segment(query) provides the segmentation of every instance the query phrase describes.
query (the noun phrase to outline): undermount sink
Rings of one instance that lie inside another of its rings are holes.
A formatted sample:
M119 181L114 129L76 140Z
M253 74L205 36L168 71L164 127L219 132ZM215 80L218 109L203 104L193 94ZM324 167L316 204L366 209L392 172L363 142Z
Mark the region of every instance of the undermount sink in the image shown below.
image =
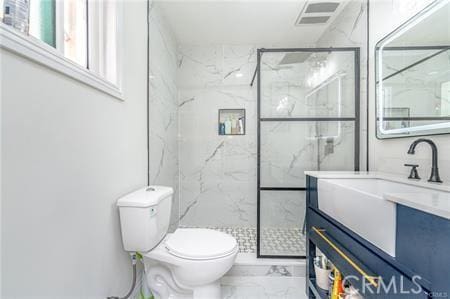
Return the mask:
M395 258L396 220L396 204L390 200L386 200L386 194L394 193L397 194L405 194L423 192L430 192L427 189L406 184L394 182L376 178L352 179L342 179L318 179L318 201L319 209L347 227L365 239Z

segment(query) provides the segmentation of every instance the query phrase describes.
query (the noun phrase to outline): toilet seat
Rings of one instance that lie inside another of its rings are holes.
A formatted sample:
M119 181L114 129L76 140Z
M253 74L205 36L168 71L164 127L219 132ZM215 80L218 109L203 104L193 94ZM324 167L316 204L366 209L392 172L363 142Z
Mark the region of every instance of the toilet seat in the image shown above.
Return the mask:
M180 228L175 231L165 243L165 246L169 253L180 258L195 260L204 260L220 258L227 256L235 252L238 246L235 238L227 234L215 230L199 228Z

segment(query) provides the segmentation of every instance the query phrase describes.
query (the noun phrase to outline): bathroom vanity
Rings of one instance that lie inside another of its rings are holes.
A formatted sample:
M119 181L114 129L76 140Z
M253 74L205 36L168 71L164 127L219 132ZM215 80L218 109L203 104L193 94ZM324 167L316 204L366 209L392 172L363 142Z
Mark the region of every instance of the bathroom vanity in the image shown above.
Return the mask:
M325 291L317 287L313 260L319 249L361 294L365 298L446 298L450 296L450 187L422 182L416 182L392 175L372 172L313 172L306 172L307 199L307 292L309 298L328 298Z

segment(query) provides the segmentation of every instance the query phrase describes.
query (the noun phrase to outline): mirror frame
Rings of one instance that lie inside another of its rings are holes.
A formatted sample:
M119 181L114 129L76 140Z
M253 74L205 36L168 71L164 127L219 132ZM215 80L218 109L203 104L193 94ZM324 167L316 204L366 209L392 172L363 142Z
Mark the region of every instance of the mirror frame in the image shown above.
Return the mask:
M446 135L450 133L450 121L439 124L434 124L412 127L412 130L408 128L400 129L387 130L387 133L380 133L386 131L381 127L383 122L383 113L380 113L383 108L384 110L382 98L380 101L379 97L383 94L383 76L382 67L383 60L382 55L383 48L400 34L404 33L441 8L449 3L449 0L437 0L427 6L412 17L377 42L374 49L374 55L375 59L374 63L375 81L375 132L376 138L382 140L386 139L409 138L421 136L440 135ZM450 45L446 46L417 46L416 49L449 49ZM448 128L449 132L441 133L431 133L436 129L441 129L444 128ZM399 135L402 134L412 132L419 132L421 131L426 131L426 132L410 135Z

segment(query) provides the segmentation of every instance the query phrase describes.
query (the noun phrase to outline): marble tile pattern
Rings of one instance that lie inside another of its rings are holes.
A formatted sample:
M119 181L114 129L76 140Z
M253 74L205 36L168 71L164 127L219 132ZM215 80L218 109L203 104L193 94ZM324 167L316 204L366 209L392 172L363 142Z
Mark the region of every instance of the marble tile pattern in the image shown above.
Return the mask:
M260 196L261 212L260 225L263 230L275 230L279 229L283 230L300 229L303 227L306 207L306 199L304 191L262 191ZM262 234L263 243L268 236ZM294 235L293 238L297 239L299 237ZM269 239L274 240L271 236Z
M304 187L305 179L304 170L354 170L354 122L348 121L342 122L264 122L261 127L261 182L262 186L271 187Z
M306 264L298 265L267 265L260 263L259 264L260 258L256 263L251 265L235 265L227 272L226 276L260 276L283 277L305 277L306 273Z
M151 1L149 16L149 32L151 41L150 46L149 68L150 72L149 101L149 140L150 146L149 157L150 167L149 172L150 180L150 184L170 186L175 189L171 220L171 230L177 227L179 210L178 181L178 93L176 81L177 61L176 43L170 30L157 6Z
M248 227L256 227L256 88L249 86L256 63L256 48L252 46L228 46L224 45L196 46L180 45L178 48L179 126L180 190L181 197L180 208L180 224L191 226ZM218 136L218 110L223 108L246 108L246 136Z
M261 231L261 240L262 240L260 253L263 255L273 255L304 256L306 251L306 245L305 236L301 234L301 229L295 228L288 229L286 228L263 228Z
M261 64L261 108L263 117L354 117L354 54L350 52L287 52L263 53ZM340 85L338 79L326 85L322 82L340 73ZM342 97L335 96L340 92Z
M304 277L269 277L265 276L261 277L248 277L226 276L221 279L222 291L222 297L225 299L306 299L305 287L306 285Z
M256 89L249 86L256 63L256 49L260 46L250 45L183 45L178 45L177 77L178 95L179 161L180 209L179 214L180 224L188 226L242 227L256 227ZM355 112L353 106L353 96L354 73L352 57L343 53L317 54L310 57L308 63L288 64L281 63L284 55L266 55L263 62L263 80L268 80L270 84L263 85L263 114L270 116L353 116ZM264 183L282 186L298 186L304 182L303 169L348 169L353 167L353 162L342 158L353 148L352 124L307 124L300 128L290 123L291 128L277 123L267 129L269 132L262 144L263 159L261 164ZM365 1L352 1L320 41L320 45L343 45L360 46L364 40L360 37L364 31ZM334 100L326 94L335 92L336 87L331 86L305 101L305 94L314 86L314 81L307 76L316 64L324 60L328 62L328 74L342 70L346 72L343 88L342 106L338 112ZM247 116L246 136L222 137L217 134L217 114L219 108L245 108ZM267 217L266 227L275 228L286 219L292 218L290 213L279 217ZM280 214L293 209L301 209L302 199L285 204L284 209L279 209ZM291 228L301 229L301 221L289 224ZM326 140L329 134L341 136L336 140ZM301 134L308 138L291 138Z
M256 89L249 86L256 63L256 48L262 46L248 45L233 46L227 45L176 45L169 28L155 6L151 4L150 19L150 35L151 39L150 60L150 183L174 186L176 190L174 198L172 228L178 224L199 226L244 227L255 227L256 218ZM308 64L280 65L280 56L266 61L263 66L268 68L274 81L266 91L270 99L268 113L272 116L286 116L305 115L332 115L337 113L329 108L336 106L324 101L316 101L322 105L312 110L311 102L298 100L304 97L304 86ZM300 167L298 161L314 161L310 157L315 152L310 142L298 143L293 153L285 153L289 158L281 162L271 158L281 153L268 148L273 154L265 163L269 163L270 180L289 183L303 181L302 168L315 169L313 164ZM320 41L322 45L329 43L336 44L336 36L342 36L343 43L357 45L365 14L363 1L352 1L344 12L344 16L338 18ZM247 113L246 136L222 137L217 135L217 111L221 108L245 108ZM328 146L319 162L333 157ZM307 127L304 131L309 134L318 128ZM274 223L266 223L271 227L275 227L277 221L285 216L276 218ZM351 113L351 109L342 108L342 114ZM326 162L330 169L334 167L332 162ZM339 60L328 56L329 61ZM321 57L312 57L317 61ZM287 102L282 100L287 96Z
M178 65L179 108L180 208L180 224L190 226L255 227L256 217L256 89L249 86L256 63L256 48L252 46L233 46L221 45L199 46L180 45L178 49L179 60ZM261 152L262 185L273 187L283 186L302 187L305 179L302 171L323 168L336 169L346 169L353 164L338 156L351 152L353 141L351 124L328 124L264 123L262 129ZM342 87L343 93L340 110L336 108L335 100L338 89L332 85L306 100L305 96L315 85L307 86L306 81L310 72L310 62L279 65L285 55L264 53L264 80L269 80L263 86L263 102L267 116L354 116L354 85L353 53L338 53L342 58L339 64L333 64L330 73L341 71L346 73ZM219 108L246 108L246 136L218 136L217 114ZM338 54L322 53L320 57L308 57L308 59L332 59ZM285 202L281 213L289 211L291 202ZM268 226L274 227L281 221L268 219ZM326 140L329 135L338 137ZM296 206L303 204L299 198Z
M280 276L284 276L289 277L293 276L293 266L273 265L234 265L230 271L225 275L230 276L276 276L276 277Z

